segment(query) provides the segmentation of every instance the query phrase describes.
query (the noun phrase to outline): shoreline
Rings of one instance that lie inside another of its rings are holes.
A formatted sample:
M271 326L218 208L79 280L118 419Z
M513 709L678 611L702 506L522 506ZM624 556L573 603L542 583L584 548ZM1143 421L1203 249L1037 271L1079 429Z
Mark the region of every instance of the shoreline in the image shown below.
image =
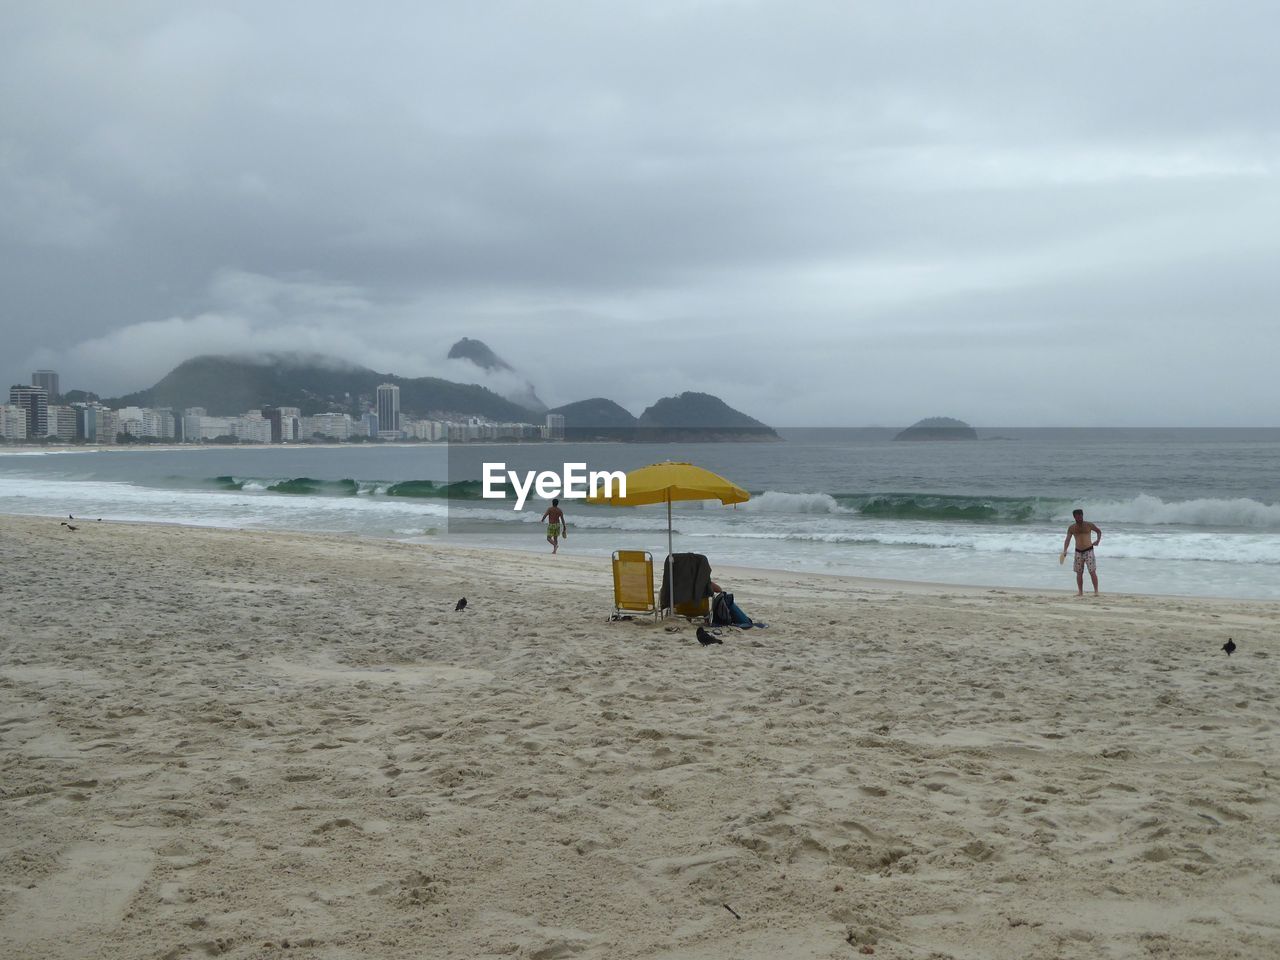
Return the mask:
M989 593L1053 598L1090 599L1125 598L1184 600L1228 605L1233 603L1274 604L1280 610L1280 600L1266 597L1233 597L1103 591L1095 597L1088 589L1082 598L1070 588L1059 589L866 577L834 573L721 563L714 563L715 571L738 577L747 577L764 581L817 580L844 585L847 589L892 591L925 595L952 593L982 594ZM266 529L160 520L113 520L102 517L102 524L221 531L290 539L314 539L320 541L385 543L442 550L481 557L496 554L512 558L550 556L548 551L538 548L523 549L504 545L465 545L445 538L435 539L412 537L380 537L367 534ZM609 557L603 554L594 556L559 553L553 561L589 566L609 572ZM61 521L61 515L41 514L17 514L0 512L0 520L37 518ZM660 581L661 558L654 553L655 577Z

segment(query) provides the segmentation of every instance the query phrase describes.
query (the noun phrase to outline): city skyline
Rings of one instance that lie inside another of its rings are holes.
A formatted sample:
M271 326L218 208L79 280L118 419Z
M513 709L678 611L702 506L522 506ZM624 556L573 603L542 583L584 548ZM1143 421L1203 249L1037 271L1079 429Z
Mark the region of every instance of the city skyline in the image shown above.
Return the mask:
M408 417L400 412L398 386L383 383L360 421L344 412L323 412L303 416L300 408L267 404L236 416L209 416L205 407L189 407L177 412L171 407L110 407L98 401L79 401L69 404L50 404L51 395L43 385L11 385L8 404L0 404L0 440L26 442L58 441L116 444L121 436L133 441L169 440L182 443L226 442L275 443L330 441L344 442L356 439L384 440L465 441L480 439L563 439L564 417L548 415L542 425L519 421L494 421L481 416L445 417ZM57 371L41 370L44 382L57 386ZM384 404L387 414L385 421L378 411Z

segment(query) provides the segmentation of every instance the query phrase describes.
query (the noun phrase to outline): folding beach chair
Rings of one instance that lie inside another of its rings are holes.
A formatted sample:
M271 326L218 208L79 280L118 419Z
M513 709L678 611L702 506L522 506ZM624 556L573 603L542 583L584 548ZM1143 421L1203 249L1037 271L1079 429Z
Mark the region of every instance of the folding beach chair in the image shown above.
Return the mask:
M674 579L682 587L675 592L677 599L673 606L670 600L671 593L668 584L668 565L664 563L659 602L664 614L683 617L688 620L700 620L709 626L711 621L710 565L704 555L690 553L672 554L670 569Z
M674 616L680 616L690 621L700 620L707 626L711 626L711 596L705 596L700 601L681 603L677 603L672 612Z
M654 599L653 576L653 557L646 551L615 551L612 555L614 606L614 615L637 614L652 615L657 621L659 611Z

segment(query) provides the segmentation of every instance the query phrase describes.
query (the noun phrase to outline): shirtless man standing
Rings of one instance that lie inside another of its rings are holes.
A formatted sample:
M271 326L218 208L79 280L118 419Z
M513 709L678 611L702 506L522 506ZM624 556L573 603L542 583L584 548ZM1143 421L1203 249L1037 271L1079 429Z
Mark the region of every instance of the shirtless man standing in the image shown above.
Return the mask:
M1074 570L1077 580L1078 596L1083 596L1083 572L1087 565L1095 593L1098 594L1098 581L1094 548L1101 541L1102 532L1096 525L1085 520L1082 508L1073 510L1074 522L1068 528L1062 551L1064 559L1074 536L1075 546ZM1096 540L1091 537L1094 533L1098 534Z
M565 521L563 511L558 507L559 499L553 499L552 504L544 513L541 519L547 522L547 540L553 547L552 554L558 553L558 542L561 537L567 538L567 525Z

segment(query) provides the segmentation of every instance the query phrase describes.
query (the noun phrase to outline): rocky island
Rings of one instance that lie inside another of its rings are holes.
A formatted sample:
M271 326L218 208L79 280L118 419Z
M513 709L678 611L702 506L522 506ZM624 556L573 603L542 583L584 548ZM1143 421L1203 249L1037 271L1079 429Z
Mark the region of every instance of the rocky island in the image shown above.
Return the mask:
M911 441L928 440L978 440L977 433L969 424L957 419L946 417L930 417L919 421L895 435L894 439Z

